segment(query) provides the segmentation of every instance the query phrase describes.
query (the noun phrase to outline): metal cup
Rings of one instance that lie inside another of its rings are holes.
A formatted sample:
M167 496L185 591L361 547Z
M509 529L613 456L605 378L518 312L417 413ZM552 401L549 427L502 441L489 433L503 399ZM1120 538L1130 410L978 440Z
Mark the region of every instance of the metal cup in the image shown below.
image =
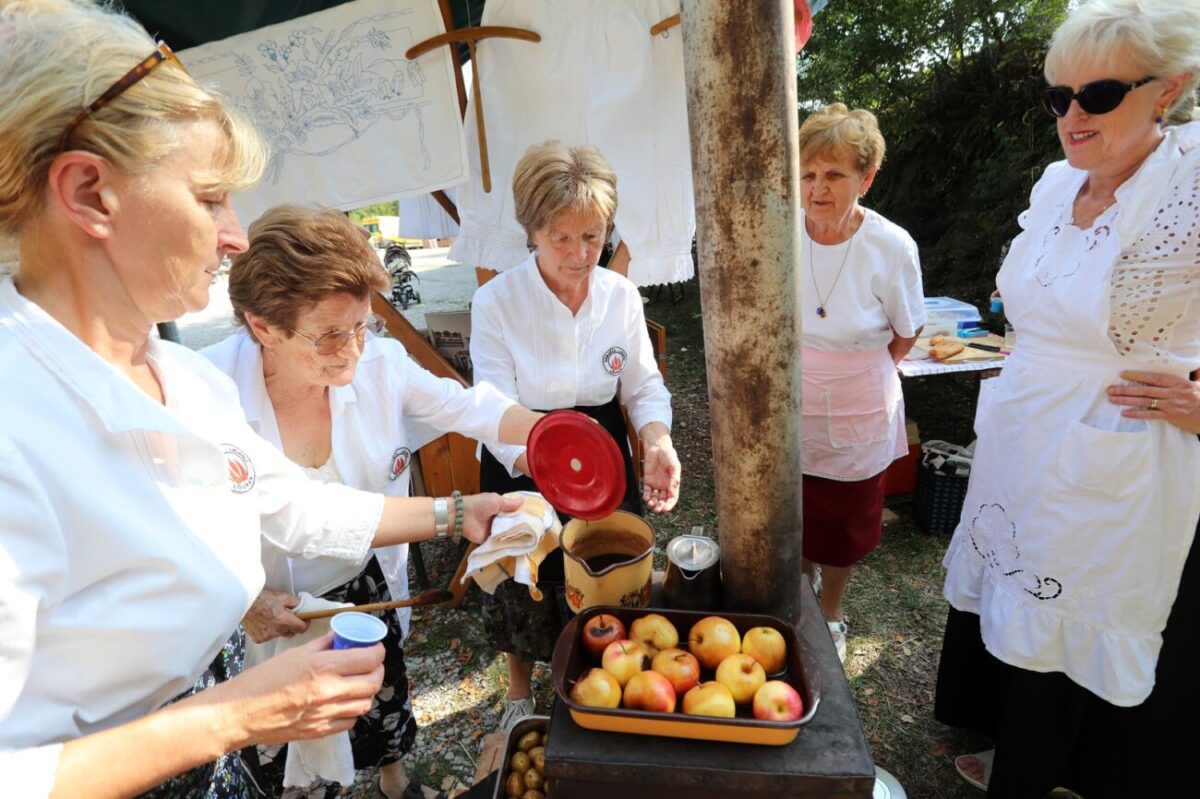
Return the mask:
M664 598L668 607L691 610L719 610L722 602L722 592L720 572L720 552L718 543L702 535L680 535L670 541L666 548L667 564L663 587Z

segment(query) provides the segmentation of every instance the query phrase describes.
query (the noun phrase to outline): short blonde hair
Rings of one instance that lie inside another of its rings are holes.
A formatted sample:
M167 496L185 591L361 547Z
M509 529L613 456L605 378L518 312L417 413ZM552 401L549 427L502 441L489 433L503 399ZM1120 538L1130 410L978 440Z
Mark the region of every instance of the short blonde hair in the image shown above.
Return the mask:
M391 280L360 228L339 211L327 208L281 205L268 210L248 229L248 249L233 257L229 277L229 294L236 322L244 326L246 313L251 313L274 326L292 332L301 313L333 295L348 294L360 299L369 297L372 291L383 291L391 285Z
M75 116L154 50L156 42L130 17L90 0L3 0L0 4L0 238L17 238L22 228L40 213L51 164L60 153L62 135ZM163 63L102 108L86 116L71 132L66 148L99 154L127 175L144 174L181 145L178 122L212 121L225 133L225 145L202 189L221 193L243 189L256 183L266 164L266 147L250 122L172 64Z
M1051 84L1069 62L1101 56L1113 59L1122 54L1127 55L1145 76L1164 77L1190 72L1181 92L1166 114L1193 97L1200 79L1200 3L1180 0L1092 0L1075 8L1053 34L1045 62L1044 75Z
M567 211L595 214L605 221L607 228L611 231L617 207L616 174L597 149L589 146L566 146L556 141L548 141L528 149L516 166L513 179L513 190L516 218L530 238L538 231L550 227L559 215Z
M874 114L862 109L851 111L843 103L833 103L806 118L799 131L799 150L802 163L812 158L849 156L854 160L860 172L865 174L881 165L885 154L885 143Z

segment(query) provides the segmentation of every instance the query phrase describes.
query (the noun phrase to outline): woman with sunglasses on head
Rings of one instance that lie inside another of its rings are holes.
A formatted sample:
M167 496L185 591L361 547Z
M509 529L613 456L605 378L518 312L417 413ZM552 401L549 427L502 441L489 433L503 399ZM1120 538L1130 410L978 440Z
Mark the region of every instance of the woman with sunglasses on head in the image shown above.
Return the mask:
M277 446L312 478L404 498L409 493L411 460L429 437L422 430L452 431L489 443L523 445L538 414L530 413L487 384L467 390L451 379L438 379L415 363L397 341L370 335L376 320L370 313L371 295L390 287L390 279L361 230L337 210L282 205L268 211L249 227L247 249L233 256L228 290L240 331L201 353L236 381L246 418L259 434ZM408 598L407 544L375 550L364 563L295 559L264 547L266 587L243 621L251 640L246 661L256 661L266 641L303 632L307 625L291 611L301 590L331 601L359 605ZM418 785L408 782L401 756L411 748L416 734L402 647L411 611L403 609L383 615L389 629L383 686L369 712L358 719L350 735L357 769L380 767L380 789L390 799L421 795ZM278 793L282 787L284 752L259 752L264 764L264 789Z
M121 797L139 794L182 774L157 796L245 796L250 787L223 756L253 744L315 738L347 730L370 708L384 673L382 646L333 651L328 635L236 676L238 639L225 644L264 583L259 541L295 555L362 562L370 548L434 538L437 521L433 499L391 497L314 482L246 424L233 383L201 356L151 336L154 324L203 308L222 257L244 251L248 242L230 206L230 192L254 185L265 164L265 148L250 125L200 85L132 20L92 3L67 0L9 0L0 7L0 238L16 241L19 260L14 277L0 281L0 370L5 376L0 418L0 783L12 797ZM521 504L484 494L467 500L449 522L471 540L484 541L494 514Z
M1200 696L1190 676L1197 654L1195 577L1186 567L1200 513L1200 443L1182 415L1129 413L1109 399L1112 389L1155 371L1175 386L1200 366L1200 124L1163 126L1176 107L1190 102L1200 76L1200 3L1192 0L1094 0L1075 8L1053 36L1046 62L1045 106L1053 114L1066 160L1050 165L1037 184L996 281L1019 341L1000 377L982 383L976 420L978 443L962 516L944 560L949 611L934 709L939 720L992 735L996 746L965 775L996 797L1040 797L1059 785L1089 797L1182 796L1195 792L1174 723L1200 710ZM1163 401L1143 388L1144 407L1154 412Z

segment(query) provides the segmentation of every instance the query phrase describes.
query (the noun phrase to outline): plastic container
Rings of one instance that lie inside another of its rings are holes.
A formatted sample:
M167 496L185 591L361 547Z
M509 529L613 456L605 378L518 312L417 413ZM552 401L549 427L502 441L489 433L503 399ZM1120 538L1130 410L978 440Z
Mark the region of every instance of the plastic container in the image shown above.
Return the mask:
M970 477L941 473L923 464L917 469L916 483L913 498L916 521L925 532L932 535L952 534L960 519Z
M926 297L924 301L929 320L927 324L936 325L947 322L953 322L957 328L978 327L982 321L979 309L974 305L948 297Z
M652 609L673 623L684 640L693 624L706 616L719 615L733 623L742 634L752 627L767 626L780 631L787 645L787 666L784 673L767 677L785 680L797 690L803 702L803 715L795 721L768 721L755 719L747 705L738 705L736 718L726 719L687 715L679 711L683 697L677 697L677 709L673 714L620 708L612 709L582 706L570 698L571 686L589 669L598 666L580 646L580 632L590 617L602 612L615 616L628 627L646 611L615 607L596 607L581 612L560 634L553 654L552 671L558 700L564 703L575 723L587 729L614 732L749 744L784 745L790 743L815 714L820 703L820 679L815 660L793 626L773 616L747 613ZM701 682L713 679L712 671L702 671Z

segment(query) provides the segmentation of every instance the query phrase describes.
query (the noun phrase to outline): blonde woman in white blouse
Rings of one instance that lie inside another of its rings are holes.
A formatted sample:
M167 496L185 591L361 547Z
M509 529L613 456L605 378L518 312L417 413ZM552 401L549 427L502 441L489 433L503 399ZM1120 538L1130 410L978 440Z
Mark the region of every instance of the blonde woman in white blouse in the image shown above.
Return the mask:
M976 761L971 778L987 784L989 797L1038 797L1058 785L1090 797L1185 796L1195 792L1184 751L1170 731L1173 719L1200 710L1194 679L1198 599L1193 576L1184 570L1200 515L1200 442L1186 427L1184 382L1200 362L1200 124L1163 128L1163 118L1192 95L1200 78L1200 3L1175 0L1094 0L1077 8L1055 34L1046 61L1045 107L1054 117L1066 160L1049 165L1036 187L996 281L1019 340L1000 377L983 383L976 420L978 445L963 514L944 560L949 614L938 684L936 715L945 722L991 734L996 745L990 770ZM1159 373L1129 392L1111 393L1134 374ZM1133 397L1141 410L1130 413L1110 398Z
M642 500L654 512L666 512L676 504L680 483L680 465L672 444L670 398L654 360L638 291L628 279L606 269L596 269L601 250L611 231L617 203L615 172L595 149L549 142L530 148L517 165L513 183L516 216L536 248L524 263L483 285L472 302L471 354L476 382L489 383L527 408L546 411L572 407L593 417L610 432L624 455L627 487L622 508L640 513ZM485 595L484 621L495 647L507 653L510 679L504 725L534 710L530 682L533 660L548 660L559 628L571 617L559 590L534 603L522 586L503 582L493 598ZM500 492L535 488L520 472L524 470L523 447L484 448L481 454L481 489ZM643 488L636 486L621 407L625 407L644 447ZM561 553L556 553L541 566L541 580L561 579Z

